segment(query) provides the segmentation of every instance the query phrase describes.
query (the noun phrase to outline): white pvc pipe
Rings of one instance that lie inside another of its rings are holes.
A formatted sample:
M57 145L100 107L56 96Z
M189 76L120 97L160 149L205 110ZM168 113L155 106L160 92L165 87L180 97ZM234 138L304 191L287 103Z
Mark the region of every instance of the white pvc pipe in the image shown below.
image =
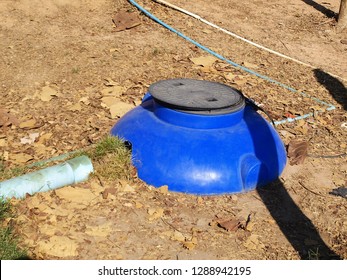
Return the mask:
M0 197L7 199L12 197L19 198L24 198L28 194L32 195L38 192L43 192L59 188L64 186L82 182L88 179L89 174L93 172L93 166L91 160L86 156L81 156L69 160L63 163L17 177L1 182L0 183Z

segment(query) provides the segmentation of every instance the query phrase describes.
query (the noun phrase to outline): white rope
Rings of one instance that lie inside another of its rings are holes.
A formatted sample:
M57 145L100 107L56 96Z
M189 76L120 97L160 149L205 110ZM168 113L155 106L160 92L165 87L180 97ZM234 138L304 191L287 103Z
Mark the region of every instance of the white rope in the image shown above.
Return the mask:
M204 23L221 31L227 34L243 41L256 47L276 55L289 60L293 61L297 63L308 67L312 69L318 69L319 67L314 66L310 64L299 60L288 56L268 48L256 43L242 37L219 26L208 21L204 19L198 15L181 8L177 6L162 0L153 0L153 1L166 6L183 13L188 15L203 22ZM324 71L326 73L333 77L340 79L344 81L347 81L347 79L341 77L337 75Z

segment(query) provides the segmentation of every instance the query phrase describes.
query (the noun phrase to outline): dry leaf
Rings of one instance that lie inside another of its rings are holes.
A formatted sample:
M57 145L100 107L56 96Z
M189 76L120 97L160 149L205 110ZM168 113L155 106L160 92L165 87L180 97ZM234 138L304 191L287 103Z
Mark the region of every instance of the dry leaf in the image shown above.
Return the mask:
M101 225L95 226L87 226L87 228L85 232L86 233L91 236L103 237L107 237L112 231L112 223L106 223Z
M224 74L224 77L228 80L235 84L236 84L240 86L246 84L248 82L245 76L240 75L236 75L232 73L226 73L228 74Z
M197 203L198 205L202 205L204 202L204 201L202 197L198 197L197 199Z
M42 134L39 139L38 142L38 143L42 144L46 142L45 141L50 139L52 137L53 133L44 133L46 134Z
M84 103L85 105L89 105L90 104L89 97L83 97L78 101Z
M142 208L144 205L141 203L137 201L135 203L135 207L138 209Z
M247 68L251 68L255 69L259 68L258 65L246 62L241 63Z
M30 144L34 143L37 138L39 137L39 133L30 133L28 137L24 137L20 139L20 143L23 144Z
M110 194L115 195L118 191L117 189L113 187L108 187L110 188L106 188L102 193L102 195L103 199L107 199L109 195Z
M304 141L299 141L293 140L288 144L287 153L290 160L290 165L296 165L304 163L306 156L307 158L308 142Z
M172 235L170 239L174 241L185 242L186 240L185 236L180 232L176 230Z
M149 221L151 221L161 218L163 216L164 210L163 208L149 208L148 211L149 217Z
M173 234L172 231L168 230L169 231L161 231L160 234L161 238L166 239L167 239L167 237L171 238Z
M60 96L60 94L54 89L48 86L44 86L46 87L43 87L40 93L40 99L45 102L52 100L52 98L56 96Z
M10 160L18 163L26 163L34 158L33 157L33 156L26 154L22 153L18 153L16 154L11 154L10 156Z
M97 195L98 195L104 191L105 191L105 188L100 184L102 183L95 181L97 180L89 180L91 181L90 184L90 189Z
M2 155L3 160L7 161L8 159L9 161L9 152L8 151L4 151Z
M103 97L101 100L104 106L105 107L109 108L113 105L119 102L120 102L119 98L109 96L107 97Z
M133 204L131 203L125 203L123 205L126 207L130 207L128 208L133 207Z
M129 184L126 180L119 180L119 184L120 188L119 186L120 191L125 192L133 192L135 191L135 187L134 187L130 185Z
M141 24L141 23L136 13L129 13L127 12L121 11L117 13L112 20L116 27L115 30L116 32L123 31L127 29L133 28Z
M106 78L105 81L104 85L107 86L112 86L110 87L114 86L117 86L118 84L118 83L114 81L110 78ZM114 51L118 49L112 49Z
M141 99L137 99L133 101L133 104L136 106L138 106L142 104L142 100Z
M39 208L37 207L42 206L42 200L40 196L39 195L35 195L25 200L26 201L26 205L28 209ZM46 208L47 207L43 208L46 209Z
M211 66L207 66L209 67L202 67L201 70L202 72L207 73L217 72L217 70L215 70L215 68Z
M254 250L264 249L265 247L263 243L259 241L259 239L258 235L256 235L252 234L246 241L244 244L244 245L247 249Z
M219 219L217 220L218 226L219 226L228 231L237 231L237 230L241 225L241 221L239 219L231 218L232 219L225 220Z
M33 145L35 152L35 157L37 157L41 155L47 156L47 153L52 150L51 149L51 148L46 147L44 144L38 143L33 143Z
M189 241L185 241L187 242L183 242L184 249L185 248L189 250L193 250L196 246L198 244L193 243L195 242Z
M72 209L77 209L75 210L82 209L88 209L86 208L90 206L90 205L98 203L98 200L94 199L96 200L91 200L90 203L85 202L87 203L73 202L75 201L69 202L69 207Z
M89 205L92 200L93 200L97 197L91 190L87 189L68 186L69 187L65 187L55 190L56 194L59 198L64 199L70 202L70 203L73 202L78 204Z
M198 244L197 239L197 238L193 236L191 239L191 240L183 242L183 246L187 249L189 250L193 250L196 246Z
M205 67L211 67L217 60L217 58L211 55L207 55L209 56L203 56L192 58L189 59L194 63L194 64Z
M82 107L80 103L76 103L76 104L69 107L68 109L72 111L81 111L82 109Z
M160 193L164 194L168 194L168 187L169 186L166 185L162 186L157 189Z
M6 139L0 139L0 147L4 147L7 146L7 142Z
M4 126L4 127L12 125L12 124L18 126L18 121L16 117L15 117L6 110L2 109L0 109L0 127Z
M120 97L126 90L126 88L121 86L117 86L108 87L101 90L101 93L103 97Z
M296 127L298 128L304 126L306 123L307 122L303 119L300 120L296 122Z
M341 186L345 185L346 181L345 179L341 178L333 178L332 180L335 185L337 186Z
M306 135L308 131L309 127L307 122L306 121L302 119L302 120L297 121L296 123L295 130L299 131L300 132L304 135Z
M51 215L60 216L69 216L67 215L71 214L71 210L69 209L62 208L57 205L53 203L51 203L50 207L48 207L44 209L44 213Z
M2 109L0 109L0 127L5 126L11 125L10 124L8 121L9 119L8 112Z
M50 225L46 223L42 223L39 228L40 233L43 234L50 236L54 236L57 230L56 226Z
M37 246L39 247L40 252L49 255L57 257L66 257L75 256L79 255L77 250L78 246L76 242L65 236L53 236L51 237L50 237L49 241L42 241L38 242Z
M203 29L202 32L206 34L208 34L212 33L212 31L207 29Z
M121 117L133 108L134 106L124 102L120 101L118 101L118 102L110 106L110 108L111 118L113 119L117 117Z
M248 231L252 231L254 227L255 224L253 220L251 220L246 224L245 229Z
M28 120L20 123L19 126L20 128L27 129L33 129L38 127L37 121L34 119L30 119L32 120Z
M238 75L236 75L232 73L228 73L224 74L224 76L227 80L231 81L235 80L233 79Z
M121 190L123 192L134 192L135 190L136 189L132 186L128 184L124 186Z

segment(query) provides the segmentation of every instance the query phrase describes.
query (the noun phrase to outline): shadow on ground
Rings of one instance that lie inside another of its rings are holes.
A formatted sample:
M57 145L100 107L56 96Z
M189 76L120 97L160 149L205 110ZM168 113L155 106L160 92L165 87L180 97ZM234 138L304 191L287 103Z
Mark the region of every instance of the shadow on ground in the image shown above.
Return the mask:
M293 200L283 184L279 179L275 180L264 188L260 187L256 189L264 204L286 238L298 253L301 259L341 259L341 257L331 250L321 237L317 229L309 218L302 212L300 208ZM256 130L250 128L255 120L246 118L253 141L254 149L256 156L261 162L266 162L266 158L271 155L272 163L263 168L268 170L272 174L276 174L279 176L282 171L284 163L281 153L284 147L280 139L276 136L277 134L273 127L263 118L257 125L262 128L261 133L256 133ZM265 151L264 149L264 140L267 144ZM258 181L261 182L261 172Z
M257 191L263 202L283 233L287 239L298 253L301 259L342 259L325 244L317 230L311 221L301 210L295 203L280 180L278 180L265 188L259 188Z
M320 69L315 69L314 72L317 81L325 87L336 101L340 104L341 104L342 108L347 111L347 89L342 82L325 72Z
M337 13L314 1L310 0L302 0L302 1L311 6L329 18L337 18Z

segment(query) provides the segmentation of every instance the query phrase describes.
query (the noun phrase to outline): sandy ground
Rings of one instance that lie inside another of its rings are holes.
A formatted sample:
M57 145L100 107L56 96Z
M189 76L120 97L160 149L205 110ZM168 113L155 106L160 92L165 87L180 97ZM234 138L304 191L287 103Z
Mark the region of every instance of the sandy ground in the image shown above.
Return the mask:
M314 116L298 122L287 123L276 126L286 146L293 140L307 142L309 156L299 165L289 165L279 180L263 189L243 194L203 197L169 192L166 188L156 189L136 179L107 181L94 178L82 184L32 196L14 203L18 206L18 217L12 221L22 239L22 244L29 248L30 257L36 259L288 259L347 258L346 198L330 194L337 187L346 187L347 169L346 156L334 157L346 153L347 92L346 33L337 31L334 14L338 12L339 1L302 1L296 0L248 1L190 1L172 0L171 2L239 35L316 67L312 69L258 49L178 12L148 0L138 2L156 16L205 46L235 62L335 106L336 110L326 111L326 105L258 78L217 59L212 59L208 54L149 19L126 1L120 0L47 0L0 1L0 48L2 53L0 61L0 155L6 168L28 164L89 146L108 134L111 128L125 112L139 104L149 85L159 80L180 77L217 81L233 86L262 105L276 121L313 112ZM124 26L115 24L121 11L136 18ZM217 223L223 219L236 227L223 228Z

